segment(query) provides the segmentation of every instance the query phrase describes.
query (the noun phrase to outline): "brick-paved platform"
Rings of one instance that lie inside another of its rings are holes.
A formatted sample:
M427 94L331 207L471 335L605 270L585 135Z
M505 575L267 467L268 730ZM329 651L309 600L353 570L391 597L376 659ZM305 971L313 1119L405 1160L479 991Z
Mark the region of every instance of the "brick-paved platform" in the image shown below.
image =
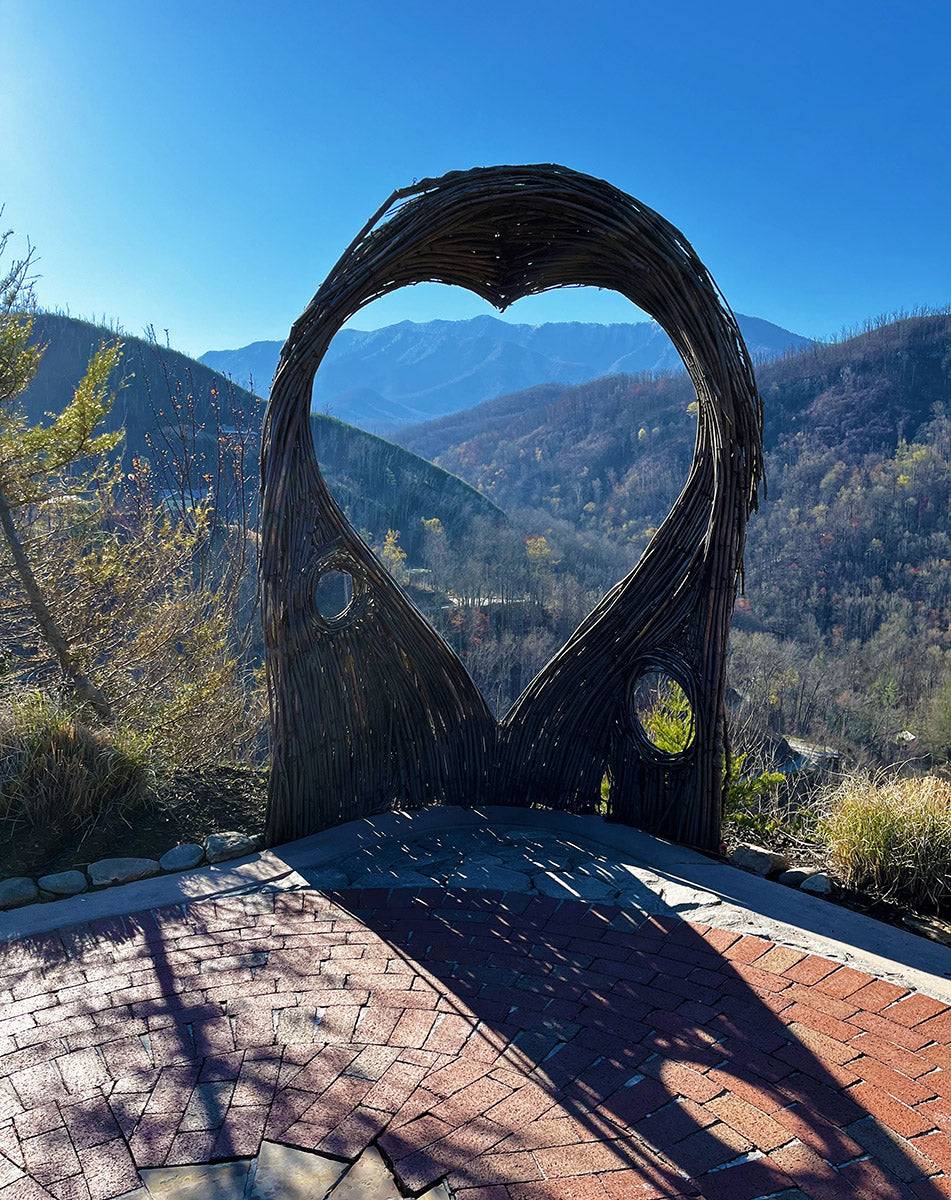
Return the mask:
M951 1007L836 962L741 933L579 901L480 890L424 888L337 892L264 890L124 917L8 944L0 949L0 1199L110 1200L139 1188L139 1168L253 1157L264 1139L350 1160L375 1142L409 1194L445 1178L458 1200L638 1200L683 1196L729 1200L778 1195L788 1199L951 1197Z

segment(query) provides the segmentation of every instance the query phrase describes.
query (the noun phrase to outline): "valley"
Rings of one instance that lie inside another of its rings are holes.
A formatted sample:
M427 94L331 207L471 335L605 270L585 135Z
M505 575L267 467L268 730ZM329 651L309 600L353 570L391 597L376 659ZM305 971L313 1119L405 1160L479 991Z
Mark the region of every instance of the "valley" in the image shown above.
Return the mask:
M912 751L942 757L951 751L951 540L948 523L951 487L951 317L939 314L882 322L840 342L785 352L755 368L765 407L767 492L748 529L745 584L735 612L731 667L736 723L770 739L786 734L835 744L860 761L888 762ZM348 516L465 661L496 712L503 713L609 586L631 570L683 485L693 452L696 404L684 373L613 374L583 383L546 381L404 429L387 440L317 412L311 420L318 462ZM121 387L106 425L124 431L124 461L151 460L161 487L181 510L204 495L214 477L220 505L246 504L249 529L256 521L257 458L263 402L208 367L148 341L125 337ZM24 401L30 420L61 406L105 329L40 313L36 330L48 348ZM650 327L511 327L534 350L552 354L566 328L606 363ZM405 348L408 322L376 335L378 372L387 362L384 341ZM431 322L467 334L502 321ZM341 362L357 353L345 330L337 357ZM458 378L465 370L464 348L445 372ZM446 355L448 332L425 328ZM231 467L221 470L220 442L229 443Z
M937 313L878 323L841 342L807 347L756 367L766 413L767 490L748 528L745 580L733 619L728 699L733 745L748 775L794 759L785 739L833 749L839 764L873 767L905 761L941 766L951 757L951 316ZM256 605L257 497L262 401L211 369L145 339L123 338L124 352L105 426L124 438L96 477L62 478L56 510L41 506L20 515L39 578L83 665L118 701L123 762L161 781L142 828L192 829L188 797L226 792L253 824L260 812L266 706ZM501 717L612 584L632 569L684 483L693 452L697 406L684 374L641 372L578 383L544 382L382 438L324 414L312 414L311 430L322 471L354 526L466 665L493 711ZM1 658L10 709L6 732L69 720L68 711L46 707L57 676L49 648L34 632L9 564L3 561ZM35 335L47 349L22 402L28 422L64 408L93 351L112 331L63 317L37 313ZM64 860L76 851L70 834L54 823L49 830ZM91 825L108 842L116 816ZM19 834L9 845L14 858L29 851Z
M951 683L951 542L949 538L951 318L940 314L883 322L835 345L816 346L756 368L765 406L766 493L748 528L745 583L734 621L732 672L735 691L745 698L737 717L741 724L757 713L768 730L840 743L850 754L882 762L906 756L909 742L895 739L905 730L915 735L915 748L945 755ZM639 556L678 493L690 466L695 428L692 391L685 376L615 376L576 386L545 385L399 432L398 441L469 481L548 544L553 586L574 580L595 590L612 582L586 570L586 563Z

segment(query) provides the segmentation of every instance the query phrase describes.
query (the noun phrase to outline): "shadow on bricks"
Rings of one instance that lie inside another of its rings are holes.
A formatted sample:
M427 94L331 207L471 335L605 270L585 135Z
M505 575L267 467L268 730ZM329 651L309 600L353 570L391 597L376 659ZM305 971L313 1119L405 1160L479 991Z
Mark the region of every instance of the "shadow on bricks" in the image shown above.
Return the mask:
M254 1156L264 1138L350 1160L375 1143L409 1194L446 1179L460 1200L635 1200L681 1196L741 1200L789 1191L789 1196L929 1199L951 1195L951 1012L946 1005L838 964L753 937L608 905L478 890L421 889L388 891L261 891L108 921L1 947L0 1035L0 1200L36 1194L110 1200L138 1187L140 1169Z

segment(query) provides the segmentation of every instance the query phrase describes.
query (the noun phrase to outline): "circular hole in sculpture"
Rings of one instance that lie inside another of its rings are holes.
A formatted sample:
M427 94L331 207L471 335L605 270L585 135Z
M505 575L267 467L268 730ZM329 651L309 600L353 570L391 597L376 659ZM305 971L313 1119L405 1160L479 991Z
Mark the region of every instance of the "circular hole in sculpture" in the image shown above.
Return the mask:
M694 706L684 687L676 678L664 670L652 669L641 674L633 685L631 694L634 717L643 737L661 754L675 756L684 754L693 745L696 735L696 716Z
M315 601L318 612L323 619L328 622L336 621L343 617L353 600L353 577L348 573L336 570L326 571L320 578L315 589Z

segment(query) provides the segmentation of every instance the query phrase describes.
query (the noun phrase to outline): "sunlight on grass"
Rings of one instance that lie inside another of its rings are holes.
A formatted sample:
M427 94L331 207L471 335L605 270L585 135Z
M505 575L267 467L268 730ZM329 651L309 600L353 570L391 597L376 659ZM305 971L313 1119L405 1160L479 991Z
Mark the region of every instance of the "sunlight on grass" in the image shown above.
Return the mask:
M920 906L934 907L951 897L951 782L933 776L881 783L864 776L850 776L830 795L827 810L819 825L819 835L826 845L831 862L849 886Z
M129 813L144 803L152 777L147 744L137 735L121 728L92 729L37 691L6 702L0 707L0 817L26 821L34 827L48 827L53 823L77 827L109 810L119 813Z

